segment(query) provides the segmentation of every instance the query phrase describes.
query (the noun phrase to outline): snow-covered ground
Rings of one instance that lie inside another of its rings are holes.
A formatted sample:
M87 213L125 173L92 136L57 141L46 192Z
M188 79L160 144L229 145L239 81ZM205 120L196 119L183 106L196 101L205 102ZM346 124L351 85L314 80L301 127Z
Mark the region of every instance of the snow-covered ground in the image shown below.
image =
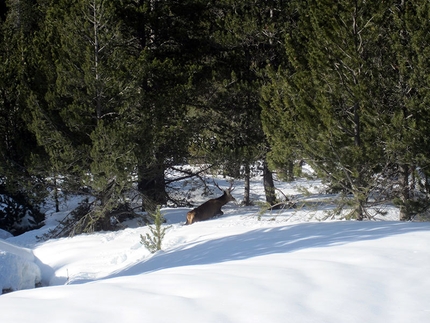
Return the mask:
M148 227L140 227L130 223L130 227L119 231L93 234L38 242L36 237L46 233L66 212L51 215L45 227L16 237L0 236L0 288L5 289L26 289L40 281L43 287L17 291L0 296L0 319L1 323L56 322L153 322L245 322L266 322L383 323L430 323L430 223L402 223L397 221L398 213L394 207L387 207L388 214L383 220L362 222L327 220L323 221L330 206L322 202L319 181L300 180L291 184L279 182L275 185L287 194L303 198L303 187L309 192L307 199L312 201L311 205L282 212L276 211L259 216L259 207L244 207L230 203L224 207L224 216L184 227L186 208L162 208L168 227L162 250L152 255L140 242L140 235L149 232ZM256 178L252 184L252 198L264 200L261 179ZM239 202L243 196L241 183L237 182L233 194ZM195 191L195 201L200 202L208 198ZM226 181L220 180L220 186L227 186Z

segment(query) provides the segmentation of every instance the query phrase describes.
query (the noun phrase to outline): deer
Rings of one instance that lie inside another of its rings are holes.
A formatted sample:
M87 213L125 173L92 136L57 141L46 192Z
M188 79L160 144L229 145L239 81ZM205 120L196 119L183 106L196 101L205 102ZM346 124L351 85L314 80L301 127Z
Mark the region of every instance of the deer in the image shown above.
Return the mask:
M186 218L187 218L186 225L201 221L205 221L218 215L222 215L225 214L221 211L221 207L228 203L228 202L232 201L236 202L236 199L230 194L234 190L233 186L233 182L230 183L230 187L227 190L221 189L214 181L214 185L223 192L223 195L217 198L211 199L194 209L188 212Z

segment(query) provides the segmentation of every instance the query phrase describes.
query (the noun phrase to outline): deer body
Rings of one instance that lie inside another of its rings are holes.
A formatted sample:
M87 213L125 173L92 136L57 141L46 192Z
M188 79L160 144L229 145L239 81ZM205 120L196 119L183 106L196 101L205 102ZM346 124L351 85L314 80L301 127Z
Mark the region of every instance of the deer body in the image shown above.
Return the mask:
M192 210L187 213L187 218L186 225L191 224L195 222L207 220L217 215L222 215L223 213L221 209L224 205L231 201L236 201L234 197L231 194L232 189L231 188L227 190L224 190L224 194L217 198L208 200L204 203L196 208Z

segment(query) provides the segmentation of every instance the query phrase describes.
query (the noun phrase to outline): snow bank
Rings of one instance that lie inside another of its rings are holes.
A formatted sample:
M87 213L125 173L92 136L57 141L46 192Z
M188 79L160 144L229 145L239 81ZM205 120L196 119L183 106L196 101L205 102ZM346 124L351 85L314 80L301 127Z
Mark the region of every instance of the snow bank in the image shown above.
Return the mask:
M6 231L2 229L0 229L0 239L7 239L13 237L13 235L7 231Z
M342 222L290 224L267 222L227 215L221 218L188 226L174 225L166 236L165 250L152 255L135 242L147 228L139 228L110 233L104 233L50 241L36 246L40 260L52 267L58 276L67 268L77 274L64 285L9 293L0 297L0 320L7 323L48 322L150 322L154 323L175 322L226 322L245 323L260 322L283 323L287 321L297 323L319 322L330 323L402 323L406 322L427 323L430 311L430 281L427 277L430 269L430 223L366 222Z
M25 248L21 248L0 239L0 295L4 290L11 291L34 288L37 284L41 282L41 271L39 267L35 262L35 258L31 250Z

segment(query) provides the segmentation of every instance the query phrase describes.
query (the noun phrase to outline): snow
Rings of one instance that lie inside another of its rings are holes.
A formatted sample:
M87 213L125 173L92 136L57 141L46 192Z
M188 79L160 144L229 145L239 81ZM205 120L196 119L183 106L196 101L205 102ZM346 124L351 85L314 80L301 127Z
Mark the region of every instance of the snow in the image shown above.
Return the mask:
M0 239L5 239L9 238L13 236L12 234L4 230L0 229Z
M230 203L223 208L225 214L221 217L187 226L183 225L188 208L163 208L162 212L167 220L167 229L162 251L152 254L140 243L140 235L149 232L148 227L132 226L122 230L38 242L36 236L46 232L65 212L52 214L45 227L19 236L0 239L0 284L3 289L26 289L0 295L0 319L1 323L54 322L236 322L304 322L345 323L366 322L379 323L430 322L430 222L399 222L397 209L386 206L387 216L377 221L358 222L354 221L328 220L322 221L327 204L321 204L258 216L259 207L244 207ZM300 187L304 187L312 194L307 198L318 201L320 187L317 181L300 180L294 183L275 183L287 194L302 198ZM252 197L263 199L261 180L255 179L252 184ZM236 183L235 198L241 200L240 184ZM196 203L208 199L195 192ZM29 289L39 280L44 287ZM28 282L21 286L16 280Z
M39 267L35 262L35 258L31 250L25 248L21 248L0 239L0 290L18 290L32 288L36 285L41 282L41 271Z

